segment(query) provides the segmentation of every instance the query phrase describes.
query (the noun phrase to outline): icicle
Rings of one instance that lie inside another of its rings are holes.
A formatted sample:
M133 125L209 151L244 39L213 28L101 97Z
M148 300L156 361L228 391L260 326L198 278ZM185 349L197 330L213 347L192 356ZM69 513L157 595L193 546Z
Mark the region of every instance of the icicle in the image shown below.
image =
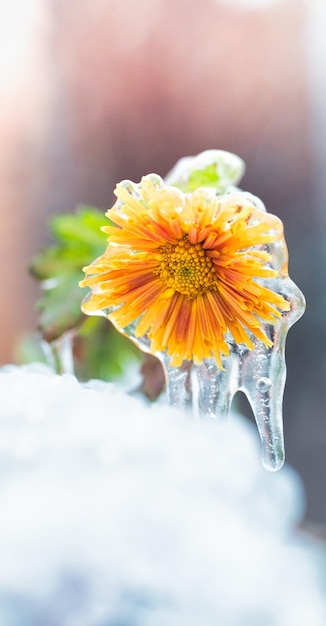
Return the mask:
M286 377L285 342L288 329L302 316L305 306L304 297L296 285L288 278L281 278L282 289L278 290L291 304L290 311L285 313L276 325L263 325L262 328L273 343L272 348L265 348L261 341L254 339L254 349L250 350L244 346L229 340L230 355L222 360L223 369L219 369L214 359L205 360L202 364L198 365L188 363L180 368L171 368L165 355L160 357L164 367L167 382L168 400L172 406L192 406L193 413L204 419L222 419L227 417L234 396L237 391L242 391L248 399L256 421L262 444L262 461L265 468L271 471L275 471L281 468L285 459L282 412L283 395Z
M176 368L169 365L170 358L163 354L164 355L158 355L162 363L166 379L166 387L168 403L172 406L184 409L190 409L193 405L193 390L191 378L191 362L184 362L181 367Z

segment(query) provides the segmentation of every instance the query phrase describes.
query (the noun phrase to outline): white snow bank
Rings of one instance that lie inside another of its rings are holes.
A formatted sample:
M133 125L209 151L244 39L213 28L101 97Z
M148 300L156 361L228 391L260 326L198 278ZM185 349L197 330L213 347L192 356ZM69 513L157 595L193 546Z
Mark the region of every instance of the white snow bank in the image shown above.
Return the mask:
M326 622L324 591L321 587L323 562L313 548L298 539L294 526L302 514L303 498L301 486L295 474L287 467L278 474L269 474L261 468L259 446L255 432L240 416L233 416L228 423L210 424L194 421L164 406L149 406L125 394L114 385L97 382L82 385L72 376L55 376L42 365L21 368L10 366L0 370L0 624L6 626L302 626L324 626Z

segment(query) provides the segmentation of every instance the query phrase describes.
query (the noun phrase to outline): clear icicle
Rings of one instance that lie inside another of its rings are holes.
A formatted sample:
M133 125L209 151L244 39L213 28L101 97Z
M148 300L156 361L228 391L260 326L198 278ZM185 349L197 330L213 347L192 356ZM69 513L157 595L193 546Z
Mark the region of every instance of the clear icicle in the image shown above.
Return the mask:
M166 388L168 403L172 406L184 409L188 409L193 406L193 387L191 377L191 362L184 362L181 367L176 368L169 365L170 358L165 355L160 355L160 359L162 363L165 374L166 382Z
M204 419L222 419L227 417L235 393L240 390L245 394L250 404L256 421L262 444L262 461L265 468L271 471L275 471L281 468L285 459L282 412L283 395L286 377L285 342L288 330L303 314L305 303L303 295L294 283L288 278L283 278L282 289L277 291L285 296L291 304L291 310L283 314L279 322L273 326L267 324L262 328L273 343L272 348L265 348L261 341L254 339L254 349L250 350L229 340L230 356L223 358L223 369L219 369L214 359L205 360L201 365L189 364L180 368L172 368L166 365L166 357L161 359L165 368L169 403L175 406L186 406L185 398L192 398L194 414ZM196 392L191 395L189 384Z

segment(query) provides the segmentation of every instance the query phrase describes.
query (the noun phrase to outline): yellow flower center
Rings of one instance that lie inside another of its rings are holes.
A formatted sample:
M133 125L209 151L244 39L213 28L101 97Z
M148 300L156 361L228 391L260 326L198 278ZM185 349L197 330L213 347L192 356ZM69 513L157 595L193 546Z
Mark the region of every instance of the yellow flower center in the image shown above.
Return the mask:
M191 244L186 236L177 243L177 245L167 244L160 248L162 259L159 268L155 271L167 286L184 295L191 299L217 286L217 277L213 262L206 254L200 243L195 244Z

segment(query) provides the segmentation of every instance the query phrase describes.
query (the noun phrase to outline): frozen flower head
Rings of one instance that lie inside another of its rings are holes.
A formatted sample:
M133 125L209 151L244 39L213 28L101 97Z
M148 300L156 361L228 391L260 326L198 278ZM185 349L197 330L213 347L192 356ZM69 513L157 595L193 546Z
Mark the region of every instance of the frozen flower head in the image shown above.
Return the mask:
M196 156L181 159L168 175L165 182L155 174L144 176L138 184L127 181L118 184L115 193L118 201L107 214L112 224L103 228L109 235L106 252L84 271L86 275L80 286L92 288L82 306L86 314L107 316L118 330L130 338L144 351L154 354L160 359L165 373L167 398L170 405L185 408L204 419L227 417L234 394L240 390L244 392L253 410L262 443L263 466L275 472L284 462L282 402L286 374L285 343L288 330L302 315L305 304L303 295L288 275L288 258L282 223L278 218L267 213L263 203L256 197L235 187L244 171L244 163L238 156L219 150L210 150Z
M290 306L286 298L273 288L276 278L287 273L287 258L280 267L268 249L271 244L284 244L282 223L278 218L265 212L247 195L237 191L216 196L216 189L204 186L186 194L175 186L167 186L159 176L149 175L142 178L138 185L126 180L116 186L117 202L107 215L115 225L103 227L109 236L107 249L104 254L84 270L87 278L80 284L91 288L91 294L81 307L86 314L105 313L118 329L123 330L132 325L132 334L137 338L145 338L150 353L168 353L171 366L181 366L185 360L199 364L212 357L221 367L223 355L229 355L229 339L252 350L256 338L268 348L273 344L264 331L264 325L274 325Z

